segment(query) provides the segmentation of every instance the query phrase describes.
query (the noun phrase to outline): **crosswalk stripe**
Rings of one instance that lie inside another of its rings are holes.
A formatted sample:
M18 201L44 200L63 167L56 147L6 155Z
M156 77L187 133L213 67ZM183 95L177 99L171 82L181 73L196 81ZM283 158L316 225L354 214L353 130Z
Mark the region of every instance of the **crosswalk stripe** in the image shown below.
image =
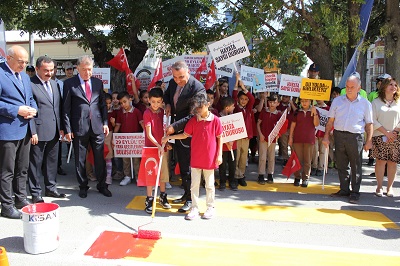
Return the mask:
M394 222L381 213L377 212L346 210L340 210L316 208L277 206L272 206L257 204L247 204L223 202L217 200L215 204L217 215L221 217L226 217L248 219L253 219L274 221L295 222L321 224L326 224L383 228L400 229ZM145 196L136 196L125 208L144 211ZM172 208L168 210L163 209L157 204L156 212L162 212L177 213L178 208L182 206L181 204L172 204ZM200 208L206 204L202 201L200 201Z

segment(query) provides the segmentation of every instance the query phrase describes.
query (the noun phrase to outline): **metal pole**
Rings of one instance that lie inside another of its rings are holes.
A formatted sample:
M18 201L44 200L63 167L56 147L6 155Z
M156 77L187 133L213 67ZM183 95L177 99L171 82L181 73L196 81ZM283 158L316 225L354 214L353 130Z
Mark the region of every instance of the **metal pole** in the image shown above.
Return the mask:
M34 60L34 33L30 32L29 33L29 59L30 65L35 65L33 64ZM32 13L32 5L29 5L29 13Z

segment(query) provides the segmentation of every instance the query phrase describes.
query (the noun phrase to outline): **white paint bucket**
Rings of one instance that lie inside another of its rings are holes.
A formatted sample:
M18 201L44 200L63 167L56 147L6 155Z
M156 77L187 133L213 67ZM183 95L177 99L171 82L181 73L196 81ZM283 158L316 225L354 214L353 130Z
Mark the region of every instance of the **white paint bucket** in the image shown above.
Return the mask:
M22 215L24 235L24 248L27 253L34 254L46 253L57 249L59 242L59 205L54 203L39 203L35 204L31 204L26 206L21 209Z

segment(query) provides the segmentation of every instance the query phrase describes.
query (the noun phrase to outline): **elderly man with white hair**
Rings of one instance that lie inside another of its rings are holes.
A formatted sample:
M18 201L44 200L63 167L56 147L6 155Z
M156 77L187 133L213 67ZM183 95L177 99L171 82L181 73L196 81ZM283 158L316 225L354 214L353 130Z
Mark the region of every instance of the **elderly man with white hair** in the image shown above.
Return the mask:
M323 142L326 147L329 147L329 134L334 127L334 136L336 156L336 162L340 183L340 190L330 195L333 197L349 197L349 202L354 204L358 203L360 195L360 187L362 179L362 156L363 146L366 151L372 147L372 133L373 129L372 112L372 107L370 102L359 95L361 87L361 81L359 76L353 75L346 80L346 94L335 98L331 106L329 113L329 119L326 128ZM366 133L365 146L364 143L364 133ZM347 171L350 163L350 173ZM351 191L350 188L350 180L351 182Z

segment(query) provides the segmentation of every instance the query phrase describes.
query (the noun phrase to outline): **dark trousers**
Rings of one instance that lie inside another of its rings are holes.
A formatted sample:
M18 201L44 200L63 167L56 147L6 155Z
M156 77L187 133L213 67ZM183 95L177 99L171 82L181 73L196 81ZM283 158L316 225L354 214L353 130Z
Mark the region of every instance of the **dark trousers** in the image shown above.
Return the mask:
M50 191L54 192L57 191L56 182L58 160L59 146L59 136L58 134L50 141L39 141L37 145L31 145L30 152L30 158L28 174L29 188L31 195L36 197L41 196L42 188L41 190L40 178L43 174L45 187L46 191Z
M222 164L219 165L219 174L220 182L226 182L226 171L228 168L229 177L229 181L232 181L234 178L236 167L236 161L233 159L230 151L223 151L222 158ZM233 153L236 158L236 150L234 150Z
M57 165L58 168L62 166L62 142L59 142L58 156Z
M105 187L105 172L106 174L104 155L104 134L94 134L90 126L89 132L83 136L74 136L73 143L74 152L75 158L75 166L76 174L80 189L88 188L88 180L85 167L86 161L87 150L89 142L93 152L94 162L94 168L96 176L98 183L98 188Z
M0 180L1 184L0 189L0 200L3 207L8 208L12 207L14 205L13 194L15 195L15 201L21 201L26 199L26 189L27 175L29 164L30 136L27 135L24 139L14 141L0 140Z
M182 179L182 183L185 193L187 200L191 200L191 193L190 189L191 185L190 161L190 148L191 138L186 138L188 139L180 140L176 140L175 142L175 146L177 153L178 160L180 169L180 174Z
M343 131L334 130L335 151L336 157L336 164L338 172L340 183L340 190L344 193L359 194L360 187L362 179L362 161L363 139L363 134L352 133ZM351 182L351 192L350 189L350 180ZM349 171L349 164L350 166L350 174Z

